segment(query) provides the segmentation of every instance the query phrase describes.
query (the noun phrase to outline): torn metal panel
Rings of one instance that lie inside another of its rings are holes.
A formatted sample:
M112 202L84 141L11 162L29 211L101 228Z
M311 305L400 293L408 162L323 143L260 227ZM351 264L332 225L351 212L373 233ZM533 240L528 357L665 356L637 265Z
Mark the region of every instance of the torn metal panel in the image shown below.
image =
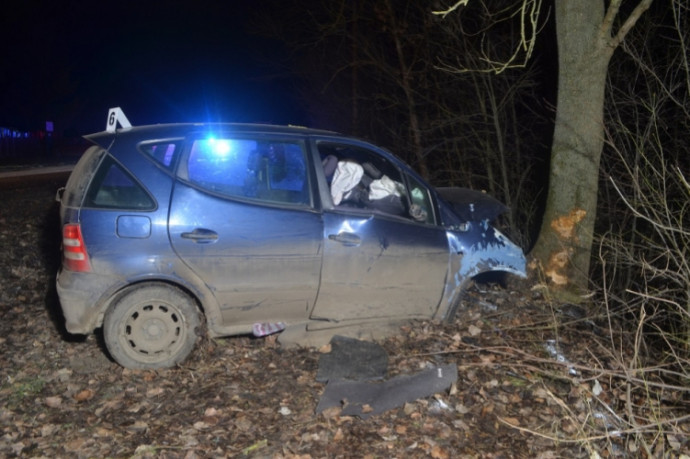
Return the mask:
M398 376L382 383L347 381L337 381L329 382L317 406L316 411L318 413L330 407L342 406L342 415L355 415L363 419L402 406L406 403L430 396L448 389L451 385L457 381L457 367L455 363L432 368L413 375L406 375Z
M459 270L454 271L456 284L461 283L465 279L470 278L487 271L506 271L522 277L526 276L526 261L522 249L511 241L487 222L471 223L480 227L481 238L468 245L467 238L460 239L457 233L449 232L448 237L452 253L462 254L462 260Z
M522 249L511 241L487 222L466 222L463 227L466 231L447 231L447 237L449 242L450 254L448 276L446 280L443 299L435 317L439 319L451 319L460 296L468 281L479 274L492 271L504 271L522 277L526 277L526 260Z

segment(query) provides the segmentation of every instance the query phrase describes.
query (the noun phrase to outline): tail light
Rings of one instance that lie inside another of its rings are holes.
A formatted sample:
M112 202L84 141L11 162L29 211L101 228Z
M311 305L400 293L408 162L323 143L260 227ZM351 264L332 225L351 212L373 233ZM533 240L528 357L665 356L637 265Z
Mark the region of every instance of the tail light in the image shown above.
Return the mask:
M63 266L68 270L80 272L87 272L91 269L88 255L82 235L81 229L79 224L68 224L63 227Z

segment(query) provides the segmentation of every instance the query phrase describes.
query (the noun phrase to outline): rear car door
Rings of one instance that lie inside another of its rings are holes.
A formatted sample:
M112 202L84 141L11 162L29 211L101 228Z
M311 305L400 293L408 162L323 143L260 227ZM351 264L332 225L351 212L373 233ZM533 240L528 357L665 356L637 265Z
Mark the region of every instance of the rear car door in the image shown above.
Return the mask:
M172 195L169 219L169 232L172 245L184 262L193 269L215 294L221 309L224 324L231 325L280 320L289 322L306 319L317 294L321 264L323 226L320 214L313 209L309 167L304 141L290 139L227 135L211 138L199 138L192 141L180 165L179 177Z

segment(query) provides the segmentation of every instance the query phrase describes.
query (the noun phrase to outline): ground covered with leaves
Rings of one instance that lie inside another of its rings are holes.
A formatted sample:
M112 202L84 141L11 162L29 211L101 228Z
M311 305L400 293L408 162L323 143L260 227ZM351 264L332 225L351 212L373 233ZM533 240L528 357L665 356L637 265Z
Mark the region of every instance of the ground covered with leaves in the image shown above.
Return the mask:
M389 377L415 373L430 366L453 363L458 366L458 382L446 391L366 419L341 415L337 408L314 414L325 385L315 380L322 348L282 349L272 337L260 339L246 337L206 340L182 367L165 371L130 371L110 361L98 336L74 337L65 333L53 282L60 262L57 208L53 200L59 181L0 188L0 277L3 283L0 292L0 457L153 457L176 458L236 457L309 458L332 457L517 457L521 458L586 457L686 457L690 449L687 388L629 372L627 364L637 358L628 334L616 332L618 325L605 317L595 317L582 306L553 304L538 283L527 281L502 287L478 283L469 290L457 318L451 323L418 322L400 330L400 334L381 342L389 357Z

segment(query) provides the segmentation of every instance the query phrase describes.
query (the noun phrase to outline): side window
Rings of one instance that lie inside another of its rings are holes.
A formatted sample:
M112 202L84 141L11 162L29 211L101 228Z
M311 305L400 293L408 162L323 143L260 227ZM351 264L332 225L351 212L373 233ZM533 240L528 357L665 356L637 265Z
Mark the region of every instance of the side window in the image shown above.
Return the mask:
M310 204L310 197L305 152L301 142L262 141L250 139L212 138L194 141L186 165L188 179L193 183L207 190L230 197L255 199L275 203Z
M420 182L415 178L406 174L411 202L410 211L410 216L418 221L430 224L435 224L433 206L427 186Z
M403 183L399 170L396 165L378 153L364 148L328 142L319 142L318 147L326 179L329 185L333 204L341 208L358 208L374 210L393 215L409 217L408 208L407 192Z
M108 155L104 159L96 172L86 195L85 204L88 207L139 210L153 210L156 206L154 200L136 180Z
M161 142L159 143L143 144L139 147L141 151L163 166L168 169L172 168L174 158L176 153L179 149L177 143L171 142Z

